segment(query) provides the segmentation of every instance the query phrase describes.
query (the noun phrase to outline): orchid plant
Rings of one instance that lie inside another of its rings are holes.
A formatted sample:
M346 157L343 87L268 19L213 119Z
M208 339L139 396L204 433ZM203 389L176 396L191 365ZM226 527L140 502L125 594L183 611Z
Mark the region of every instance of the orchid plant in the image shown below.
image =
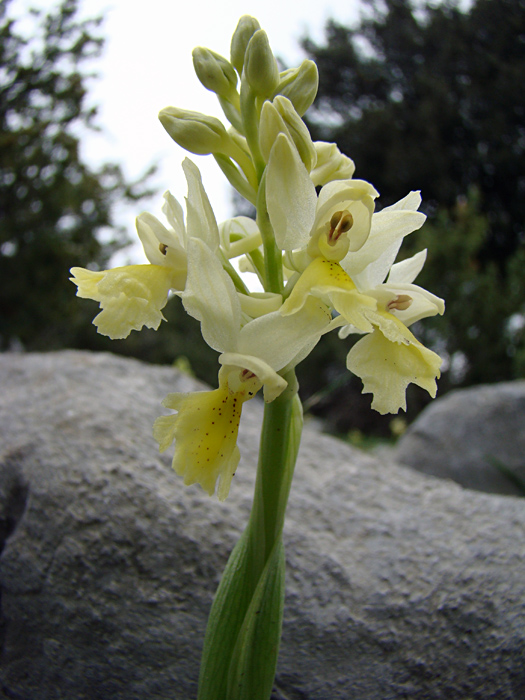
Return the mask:
M152 431L162 451L175 444L173 467L187 485L197 483L209 494L226 500L240 459L237 438L243 404L262 390L265 406L253 507L247 527L230 557L212 607L205 640L199 683L199 700L268 700L273 685L282 623L285 565L282 535L286 506L301 436L302 413L294 367L310 353L323 334L336 330L342 339L353 333L362 336L347 355L347 368L363 379L363 392L373 393L373 408L384 414L406 408L405 391L414 382L435 397L441 359L414 337L408 326L422 318L444 312L444 301L413 283L425 262L426 250L395 264L403 238L424 225L419 192L412 192L395 204L374 212L378 193L370 183L354 178L354 163L332 143L313 142L302 117L317 95L318 73L314 63L306 59L299 67L280 72L266 35L255 18L243 16L233 34L230 60L200 46L193 51L194 69L203 86L216 94L230 128L214 117L173 107L161 110L159 119L173 140L192 154L211 154L232 186L257 209L255 220L240 215L218 225L196 165L188 158L182 163L188 187L186 211L168 191L164 197L165 224L147 212L137 217L137 231L149 263L99 271L71 268L78 296L99 302L101 310L94 320L99 333L118 339L144 327L157 329L164 318L161 311L173 294L180 297L187 313L199 320L204 341L220 353L217 390L168 395L163 406L175 412L157 418ZM264 292L251 292L246 282L248 272L256 275Z

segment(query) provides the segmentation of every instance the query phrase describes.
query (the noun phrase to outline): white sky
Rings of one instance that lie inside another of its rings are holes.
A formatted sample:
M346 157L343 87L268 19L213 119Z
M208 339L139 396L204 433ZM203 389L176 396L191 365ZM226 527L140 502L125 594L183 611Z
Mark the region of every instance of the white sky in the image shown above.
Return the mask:
M152 182L159 194L141 205L161 219L162 194L168 188L182 204L187 187L180 165L186 153L169 138L157 118L159 110L170 105L223 117L215 95L201 86L193 70L191 51L196 45L203 45L229 58L230 39L241 15L254 15L268 34L273 51L290 66L298 65L303 58L298 41L306 35L321 41L327 19L333 17L346 24L353 23L359 16L359 0L331 0L324 4L314 0L290 2L283 0L190 0L175 2L166 0L83 0L80 11L83 17L104 16L101 34L107 39L103 56L93 65L100 76L90 85L89 102L99 106L98 124L102 129L102 135L82 138L84 159L96 165L108 160L120 163L128 179L136 178L152 164L157 163L160 169ZM211 156L190 156L201 169L204 184L219 222L233 215L228 185ZM57 4L48 0L14 0L17 15L29 6L52 8ZM134 218L140 211L140 202L137 209L120 212L118 218L134 233Z

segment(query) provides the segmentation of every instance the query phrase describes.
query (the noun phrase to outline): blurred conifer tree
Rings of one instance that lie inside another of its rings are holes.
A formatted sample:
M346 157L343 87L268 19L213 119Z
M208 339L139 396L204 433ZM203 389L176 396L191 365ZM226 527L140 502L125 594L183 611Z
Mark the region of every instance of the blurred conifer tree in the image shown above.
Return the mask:
M9 15L12 8L10 0L1 0L0 9L0 348L21 347L28 350L45 350L82 344L82 337L91 326L93 307L77 302L68 272L72 265L103 267L113 253L128 243L127 235L113 223L113 210L115 202L136 201L146 195L145 178L133 184L126 183L118 165L108 163L96 171L81 160L79 139L80 127L94 127L95 108L86 106L87 74L80 71L99 54L104 43L96 31L101 19L82 21L77 18L78 0L65 0L46 14L34 11L24 19L23 27Z

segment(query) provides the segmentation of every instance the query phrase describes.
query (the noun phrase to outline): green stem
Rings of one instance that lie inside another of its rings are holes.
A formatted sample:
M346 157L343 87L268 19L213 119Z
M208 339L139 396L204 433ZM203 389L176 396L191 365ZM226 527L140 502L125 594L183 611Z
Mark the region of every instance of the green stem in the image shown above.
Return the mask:
M239 274L232 265L224 253L225 252L221 252L221 261L225 270L228 274L232 280L235 286L236 290L244 294L249 295L250 292Z
M300 420L302 428L302 413L296 392L297 386L295 375L292 371L288 377L289 386L281 396L265 406L263 425L261 435L259 461L253 506L250 518L250 524L258 532L257 544L266 559L274 546L275 542L282 532L289 493L299 446L301 429L293 423L299 418L296 414L298 401L300 416Z
M257 106L256 96L250 87L247 81L243 78L241 82L240 105L244 132L248 146L250 150L257 175L258 180L260 181L266 165L261 153L259 143L259 112Z
M230 183L242 196L255 206L256 200L256 190L241 173L238 168L233 162L231 158L223 154L215 153L214 156L215 160Z
M256 221L263 240L264 256L265 276L266 282L265 287L265 291L283 294L283 277L282 254L276 245L274 232L269 217L266 201L266 169L262 176L257 196L257 216Z

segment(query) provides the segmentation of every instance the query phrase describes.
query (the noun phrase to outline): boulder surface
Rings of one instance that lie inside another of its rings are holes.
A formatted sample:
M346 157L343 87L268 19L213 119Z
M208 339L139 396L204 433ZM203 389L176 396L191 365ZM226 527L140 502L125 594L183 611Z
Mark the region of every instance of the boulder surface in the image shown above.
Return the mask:
M525 381L520 380L453 391L430 404L412 424L399 442L395 451L395 460L424 473L438 477L452 479L465 487L485 492L525 496Z
M196 381L169 368L152 366L106 354L67 351L54 354L0 354L0 677L0 697L24 700L189 700L196 697L199 660L207 614L227 556L248 519L263 405L256 400L246 403L240 435L241 461L228 500L221 504L194 486L186 489L170 467L170 454L160 455L150 430L166 392L202 389ZM477 493L398 465L380 462L306 425L293 485L286 528L287 590L282 644L273 700L466 700L522 700L525 696L525 581L525 512L523 499Z

